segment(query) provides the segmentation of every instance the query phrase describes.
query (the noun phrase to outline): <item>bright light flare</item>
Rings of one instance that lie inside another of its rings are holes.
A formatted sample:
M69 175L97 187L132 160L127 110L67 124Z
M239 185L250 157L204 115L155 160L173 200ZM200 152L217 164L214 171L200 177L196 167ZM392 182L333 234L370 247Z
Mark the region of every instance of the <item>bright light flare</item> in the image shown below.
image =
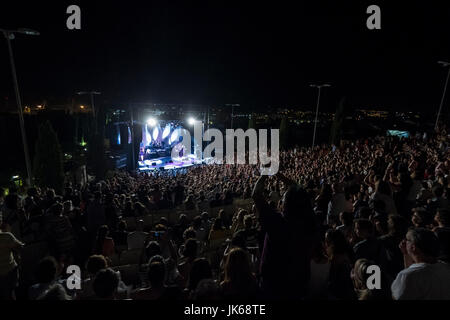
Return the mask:
M192 117L188 119L188 124L190 125L194 125L196 123L196 119L195 119Z
M154 118L150 118L147 120L147 124L151 127L153 127L157 125L157 120Z

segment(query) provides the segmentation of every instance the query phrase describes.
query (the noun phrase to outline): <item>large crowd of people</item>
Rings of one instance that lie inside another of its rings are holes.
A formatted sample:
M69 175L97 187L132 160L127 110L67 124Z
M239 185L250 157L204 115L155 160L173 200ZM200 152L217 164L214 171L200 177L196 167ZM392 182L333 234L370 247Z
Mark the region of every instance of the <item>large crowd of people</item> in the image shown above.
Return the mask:
M275 176L260 176L258 166L252 165L216 164L193 167L177 174L162 172L156 174L120 172L103 181L96 181L83 186L67 184L61 195L49 188L10 189L7 196L0 192L1 225L0 240L0 299L56 300L85 299L125 299L146 300L169 299L215 300L232 299L272 300L276 299L331 300L450 299L450 224L449 197L450 177L449 139L446 132L442 131L430 136L418 134L410 138L378 137L343 142L340 146L323 145L312 148L298 148L280 152L280 171ZM46 243L48 250L36 264L31 277L23 277L21 255L31 243ZM130 282L125 279L122 266L116 260L131 252L139 252L139 260L134 271L137 280ZM76 264L82 268L81 290L68 288L66 267ZM174 219L160 218L149 225L144 218L163 211L178 214ZM234 206L233 212L226 211L239 199L252 204L248 207ZM370 285L374 265L381 271L374 286ZM132 229L127 223L131 217L136 222Z

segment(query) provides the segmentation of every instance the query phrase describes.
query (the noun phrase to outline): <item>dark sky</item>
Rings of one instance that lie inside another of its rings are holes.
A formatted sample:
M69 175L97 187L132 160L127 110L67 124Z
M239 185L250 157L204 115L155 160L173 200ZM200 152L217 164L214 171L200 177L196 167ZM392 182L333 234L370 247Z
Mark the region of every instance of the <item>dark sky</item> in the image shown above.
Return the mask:
M450 3L421 1L354 1L274 1L268 2L235 0L181 1L24 1L0 1L0 28L28 27L41 31L40 37L19 36L13 42L20 85L25 104L50 98L67 99L78 90L98 90L103 92L102 99L111 102L150 102L215 104L226 103L240 103L258 106L277 105L312 106L316 98L316 92L309 87L309 83L326 81L334 85L324 93L324 107L333 110L341 97L346 96L352 107L378 106L392 109L433 110L438 108L446 72L437 64L437 60L450 60ZM0 39L0 98L14 98L5 40ZM82 31L66 30L66 7L71 4L79 4L82 11ZM382 30L369 31L366 27L366 7L371 4L380 5L382 12Z

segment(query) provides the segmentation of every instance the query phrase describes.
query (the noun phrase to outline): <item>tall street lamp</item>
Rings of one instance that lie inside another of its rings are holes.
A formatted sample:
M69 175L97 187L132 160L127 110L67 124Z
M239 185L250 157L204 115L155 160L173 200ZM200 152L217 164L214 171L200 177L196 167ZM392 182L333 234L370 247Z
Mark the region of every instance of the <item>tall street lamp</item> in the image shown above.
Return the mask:
M0 32L2 32L6 39L8 48L11 67L18 110L21 133L24 151L25 161L27 173L26 184L31 187L32 175L31 164L30 159L25 129L22 104L20 94L17 77L15 65L11 43L11 40L15 39L15 34L22 34L36 36L41 34L37 31L23 28L16 30L10 30L0 29Z
M437 130L440 116L444 101L446 93L447 87L449 81L450 75L450 67L447 74L447 76L446 81L444 87L443 94L441 100L440 106L438 112L436 121L435 126L435 130ZM448 62L442 61L438 61L439 65L440 64L444 67L449 67L450 65L450 63Z
M318 118L319 107L320 103L321 91L322 88L331 87L331 85L327 84L315 85L317 84L313 84L309 87L318 88L318 95L316 112L314 125L313 140L312 142L312 146L314 149L316 137L316 133Z

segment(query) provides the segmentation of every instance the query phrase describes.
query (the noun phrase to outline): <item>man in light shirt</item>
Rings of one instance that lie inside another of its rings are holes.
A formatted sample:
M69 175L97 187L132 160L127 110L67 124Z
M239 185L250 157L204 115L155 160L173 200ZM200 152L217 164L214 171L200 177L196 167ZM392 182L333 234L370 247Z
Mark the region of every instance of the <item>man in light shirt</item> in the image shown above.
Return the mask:
M18 265L14 257L14 253L24 246L13 234L5 231L0 220L0 289L0 300L15 300L15 289L17 285L19 276L18 271Z
M400 272L392 284L391 289L393 298L397 300L450 300L450 265L441 262L436 259L439 253L439 245L437 237L432 231L422 228L416 228L408 232L404 240L401 242L400 247L404 256L405 269Z

